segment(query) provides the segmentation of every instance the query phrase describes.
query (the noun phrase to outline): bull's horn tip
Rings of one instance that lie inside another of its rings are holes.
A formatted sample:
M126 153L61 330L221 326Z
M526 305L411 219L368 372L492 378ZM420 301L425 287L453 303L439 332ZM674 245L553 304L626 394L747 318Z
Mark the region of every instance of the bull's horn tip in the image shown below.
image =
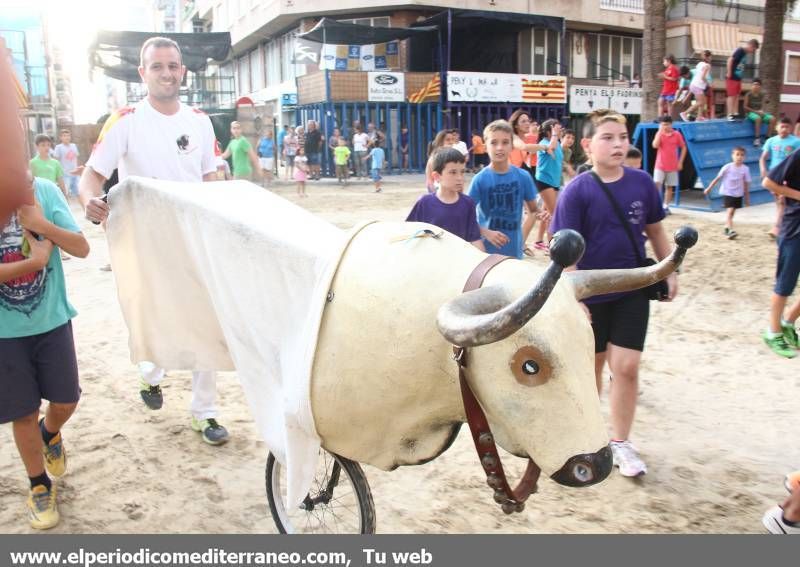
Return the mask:
M574 230L570 229L564 229L557 232L553 237L549 246L550 259L557 264L565 268L576 264L585 252L585 242L581 234Z
M692 247L697 243L699 236L697 231L693 226L685 225L677 229L674 235L675 242L679 247L687 249Z

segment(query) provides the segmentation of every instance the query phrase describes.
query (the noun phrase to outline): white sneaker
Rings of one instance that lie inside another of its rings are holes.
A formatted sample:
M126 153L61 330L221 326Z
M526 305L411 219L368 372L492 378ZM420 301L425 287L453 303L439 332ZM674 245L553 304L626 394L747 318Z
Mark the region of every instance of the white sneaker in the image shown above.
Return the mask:
M775 506L766 511L762 519L762 523L767 530L772 534L785 535L796 535L800 534L800 524L796 523L789 524L784 518L783 513L783 509L779 506Z
M646 474L647 470L646 464L642 460L639 455L637 450L630 441L626 441L618 442L612 441L610 445L613 457L613 464L618 467L622 475L628 477L635 477Z

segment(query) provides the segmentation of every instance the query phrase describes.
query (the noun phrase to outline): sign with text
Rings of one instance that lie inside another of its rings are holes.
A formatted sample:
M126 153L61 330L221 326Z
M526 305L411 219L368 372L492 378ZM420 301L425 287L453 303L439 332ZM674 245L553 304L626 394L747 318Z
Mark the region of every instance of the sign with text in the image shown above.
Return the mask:
M598 109L607 108L614 110L619 113L632 115L641 113L641 106L642 92L640 88L573 85L569 88L570 98L569 109L570 113L583 114L591 112Z
M517 102L562 104L566 103L567 87L567 81L565 76L527 75L496 73L448 72L447 77L447 99L452 102Z
M405 98L404 74L391 72L368 72L368 101L385 102L404 102Z

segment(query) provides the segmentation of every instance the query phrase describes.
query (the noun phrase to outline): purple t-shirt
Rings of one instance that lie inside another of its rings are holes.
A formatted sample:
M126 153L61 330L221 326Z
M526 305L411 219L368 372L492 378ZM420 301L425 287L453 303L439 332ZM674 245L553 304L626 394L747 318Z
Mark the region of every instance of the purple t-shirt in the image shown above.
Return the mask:
M439 227L469 242L473 242L481 239L480 231L476 215L476 204L468 195L460 194L457 202L450 204L444 203L433 193L422 196L416 203L407 217L406 221L426 222Z
M562 229L573 229L580 233L586 241L586 252L576 267L581 270L598 269L624 269L638 267L637 257L625 230L609 200L589 171L576 177L560 194L550 229L554 233ZM640 255L644 258L646 237L643 233L646 226L661 221L664 217L661 197L650 176L646 172L625 167L622 179L606 184L630 223ZM616 293L589 298L585 303L600 303L615 300L625 295Z

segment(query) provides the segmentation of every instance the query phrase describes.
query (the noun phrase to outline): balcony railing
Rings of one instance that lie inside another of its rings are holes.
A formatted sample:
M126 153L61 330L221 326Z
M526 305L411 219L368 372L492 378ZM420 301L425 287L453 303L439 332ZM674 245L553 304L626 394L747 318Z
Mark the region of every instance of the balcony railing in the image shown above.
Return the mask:
M640 14L644 14L644 0L600 0L600 9L619 11Z

